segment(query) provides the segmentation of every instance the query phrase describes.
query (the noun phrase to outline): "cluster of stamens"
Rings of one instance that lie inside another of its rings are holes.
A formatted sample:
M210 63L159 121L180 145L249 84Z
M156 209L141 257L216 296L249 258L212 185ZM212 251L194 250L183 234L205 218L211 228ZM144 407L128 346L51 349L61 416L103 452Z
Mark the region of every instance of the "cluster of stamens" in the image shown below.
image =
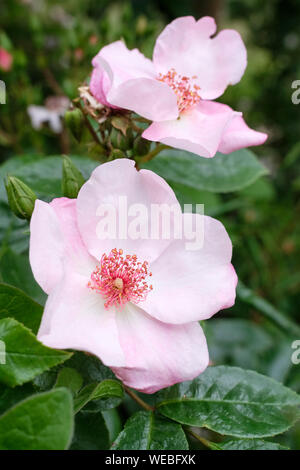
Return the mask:
M177 101L179 113L189 109L198 103L201 99L199 93L200 88L194 81L198 76L188 77L179 75L173 68L165 74L159 73L158 80L163 82L170 86L175 93L177 97Z
M114 248L108 255L104 254L101 259L101 263L91 275L91 280L87 283L89 288L101 294L105 300L105 309L114 306L120 308L129 301L136 304L146 299L147 294L153 288L152 285L149 286L146 280L148 276L153 276L149 270L147 261L139 262L136 255L123 255L123 250Z

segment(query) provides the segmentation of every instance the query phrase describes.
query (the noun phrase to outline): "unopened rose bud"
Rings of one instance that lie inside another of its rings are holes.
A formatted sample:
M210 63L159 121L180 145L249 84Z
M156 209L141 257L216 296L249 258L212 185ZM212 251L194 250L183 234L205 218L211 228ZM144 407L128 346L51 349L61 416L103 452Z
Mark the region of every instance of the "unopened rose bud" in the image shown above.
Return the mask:
M150 141L142 138L143 137L138 136L134 141L133 148L134 154L138 156L142 156L147 154L148 153L150 149L151 143Z
M24 183L19 179L9 175L6 179L5 184L7 195L9 205L13 213L19 218L24 219L30 220L34 207L36 198L37 198L34 192Z
M69 157L64 156L63 161L62 189L63 195L69 198L77 198L79 191L83 184L84 184L85 180L82 174L74 164Z
M124 150L122 151L128 150L132 148L133 140L133 136L132 131L129 127L126 132L126 136L120 131L116 129L113 127L110 135L110 139L113 147L117 149Z
M78 108L76 108L65 112L65 121L66 125L70 130L78 142L80 142L82 136L83 126L83 115L82 111Z
M119 149L113 149L111 153L110 154L110 159L113 160L121 158L126 158L126 156L124 152Z

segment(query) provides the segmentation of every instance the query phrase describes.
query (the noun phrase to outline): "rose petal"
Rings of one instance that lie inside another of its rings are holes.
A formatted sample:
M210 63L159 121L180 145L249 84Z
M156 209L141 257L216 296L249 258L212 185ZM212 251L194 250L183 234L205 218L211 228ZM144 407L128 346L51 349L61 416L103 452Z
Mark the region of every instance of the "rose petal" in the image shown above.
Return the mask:
M151 265L153 290L148 294L147 298L141 305L150 315L166 323L179 324L194 321L207 319L222 309L231 307L234 303L237 278L235 271L231 264L232 246L230 239L223 225L218 221L210 217L197 214L184 214L184 221L193 219L193 234L198 224L199 246L196 250L195 241L190 240L186 237L180 240L173 241L160 257ZM203 246L200 248L201 236L203 234ZM192 242L193 246L187 246Z
M105 106L113 108L118 108L114 106L107 101L106 96L111 86L110 84L110 80L107 74L103 68L97 66L93 69L89 86L91 92L98 101Z
M162 239L162 227L160 223L157 239L151 237L151 228L158 228L155 221L151 220L151 206L164 204L168 207L173 207L176 213L181 213L180 206L172 190L164 180L154 173L148 170L137 171L134 166L134 162L128 159L119 159L96 168L87 182L83 186L79 193L77 201L78 225L82 238L90 253L98 259L105 253L107 254L114 248L123 249L124 253L130 255L135 254L139 257L139 261L153 261L170 243L171 237L166 234L166 239ZM138 232L136 238L131 224L138 216L139 222ZM111 227L111 231L103 225L110 214L109 223ZM173 232L172 227L174 216L171 216L171 236ZM119 224L119 220L123 221L125 216L124 224Z
M96 70L93 74L91 84L91 90L95 97L103 103L107 102L112 105L131 110L150 120L157 119L157 120L174 119L178 116L177 98L175 94L169 86L157 80L157 76L151 61L143 56L137 49L129 50L122 41L117 41L103 48L93 60L93 64Z
M229 123L224 132L218 149L222 153L227 154L242 148L253 146L261 145L268 139L268 135L264 133L256 131L248 127L244 120L241 116L235 116L233 120Z
M154 122L143 132L142 136L147 139L153 141L158 141L176 148L186 150L207 158L213 157L217 151L221 141L225 128L237 113L227 106L220 103L209 101L200 101L198 105L192 109L181 114L180 118L174 121Z
M49 204L39 200L36 201L30 224L30 249L29 254L31 267L36 280L45 292L49 294L61 279L64 271L64 264L68 263L72 264L73 269L79 272L91 272L94 261L88 253L82 242L77 226L76 219L76 200L65 198L55 199Z
M134 305L129 303L120 312L113 309L105 310L101 295L91 291L86 286L87 279L80 275L68 271L64 280L50 295L47 302L43 319L37 338L44 344L53 348L82 350L97 356L104 364L111 367L116 374L126 385L147 393L153 393L157 390L185 380L191 379L200 374L208 365L208 353L205 337L199 323L193 323L182 325L168 325L148 316L143 310Z
M247 63L247 52L239 33L233 30L222 30L215 38L210 37L217 31L214 19L210 17L202 17L197 23L193 17L183 17L175 20L166 27L157 39L153 56L153 61L157 72L164 73L173 68L181 75L190 77L197 76L196 82L200 87L200 94L203 99L214 99L222 95L228 85L239 82L245 70Z
M117 321L121 345L126 359L126 368L112 368L115 373L126 385L146 393L153 393L160 389L185 380L191 380L205 370L208 364L208 353L206 340L201 327L198 323L191 323L183 325L170 325L162 323L150 317L138 307L128 303L125 308L117 315Z
M65 349L74 349L88 352L97 356L108 366L120 366L124 365L124 356L120 346L114 308L107 311L104 307L104 301L101 295L94 292L87 287L88 277L67 269L64 278L49 296L46 304L44 313L38 335L38 339L44 344L52 348Z

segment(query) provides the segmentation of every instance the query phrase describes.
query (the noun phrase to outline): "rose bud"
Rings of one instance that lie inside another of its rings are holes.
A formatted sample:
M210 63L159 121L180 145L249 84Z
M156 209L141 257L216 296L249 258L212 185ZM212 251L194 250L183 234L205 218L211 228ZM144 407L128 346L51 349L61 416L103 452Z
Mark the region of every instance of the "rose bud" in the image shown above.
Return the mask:
M69 157L65 156L63 158L63 164L62 187L62 191L64 196L72 199L77 197L79 191L83 184L84 184L85 180L81 172L77 168L74 164Z
M34 192L24 183L19 179L13 176L8 176L6 179L5 184L7 195L9 205L13 213L19 218L24 219L30 220L34 207L36 198L37 198Z

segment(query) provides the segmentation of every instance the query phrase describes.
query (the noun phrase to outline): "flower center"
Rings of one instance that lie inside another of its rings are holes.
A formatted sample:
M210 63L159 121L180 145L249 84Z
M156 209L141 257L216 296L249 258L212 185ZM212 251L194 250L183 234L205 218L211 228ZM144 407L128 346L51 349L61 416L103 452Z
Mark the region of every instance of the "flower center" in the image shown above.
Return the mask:
M163 82L170 86L175 93L177 97L177 101L179 112L179 114L191 108L199 102L201 98L199 94L200 87L193 81L198 78L197 76L189 77L180 75L172 68L165 74L159 73L158 80Z
M136 304L146 299L147 293L153 289L152 285L149 286L146 279L153 275L148 269L148 262L144 261L143 263L139 262L136 255L123 255L123 250L114 248L107 256L104 252L101 258L101 263L93 272L89 281L87 287L101 294L105 300L105 309L114 306L120 308L129 301Z

